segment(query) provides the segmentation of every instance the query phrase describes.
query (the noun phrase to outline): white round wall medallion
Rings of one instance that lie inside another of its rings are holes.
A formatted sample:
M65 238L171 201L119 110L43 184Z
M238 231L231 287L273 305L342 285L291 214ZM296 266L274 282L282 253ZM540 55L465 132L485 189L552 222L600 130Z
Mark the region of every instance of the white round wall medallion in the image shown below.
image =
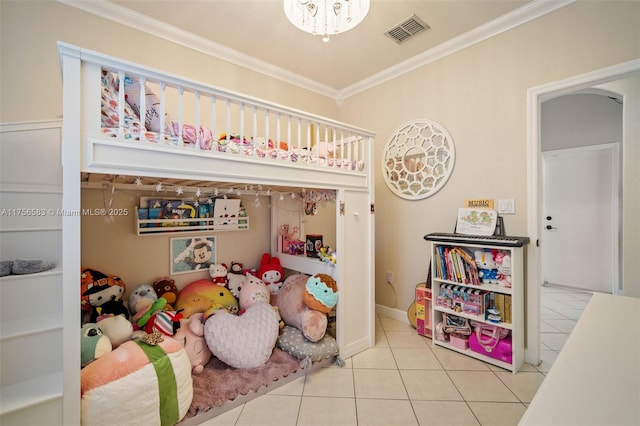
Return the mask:
M393 193L402 198L413 200L423 199L433 195L445 185L453 170L455 159L455 150L453 140L445 128L436 122L424 119L418 119L404 124L395 131L385 145L382 156L382 174L387 185Z

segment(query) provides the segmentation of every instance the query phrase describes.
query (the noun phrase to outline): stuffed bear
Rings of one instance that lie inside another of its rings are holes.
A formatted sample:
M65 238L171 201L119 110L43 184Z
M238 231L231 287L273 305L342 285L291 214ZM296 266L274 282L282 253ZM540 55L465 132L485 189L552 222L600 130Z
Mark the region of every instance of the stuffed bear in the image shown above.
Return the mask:
M164 298L167 302L166 310L173 310L173 306L177 299L179 292L174 280L168 277L160 278L155 281L152 286L154 291L158 297Z
M273 257L268 253L264 253L262 256L259 272L257 277L263 281L267 286L272 294L277 294L283 284L282 279L283 281L284 272L279 260L277 257Z
M316 342L322 339L326 332L328 321L327 315L319 310L314 309L308 306L305 302L305 293L307 293L307 282L312 278L312 294L314 286L318 288L323 287L319 278L310 277L302 274L290 276L286 278L283 285L278 294L276 306L278 307L280 315L285 324L292 326L300 330L309 341Z
M192 366L192 374L199 374L203 372L205 366L211 358L212 354L204 338L204 325L202 322L202 313L196 313L187 318L180 319L180 327L174 335L173 338L179 341L183 346L188 356Z

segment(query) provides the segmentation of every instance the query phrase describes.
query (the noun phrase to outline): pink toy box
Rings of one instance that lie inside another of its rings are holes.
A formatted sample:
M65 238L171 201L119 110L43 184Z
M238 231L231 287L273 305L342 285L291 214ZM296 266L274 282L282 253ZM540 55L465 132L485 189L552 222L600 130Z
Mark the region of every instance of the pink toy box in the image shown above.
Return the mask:
M475 333L469 337L469 348L473 351L487 356L510 364L512 363L512 342L510 333L507 337L500 339L495 347L491 348L495 341L487 336L482 336L488 341L482 344L479 342Z
M431 312L432 296L431 289L419 287L415 289L416 299L416 326L418 334L428 337L432 337Z
M450 345L459 349L465 350L469 348L469 336L466 336L455 333L452 333L449 335L450 339Z

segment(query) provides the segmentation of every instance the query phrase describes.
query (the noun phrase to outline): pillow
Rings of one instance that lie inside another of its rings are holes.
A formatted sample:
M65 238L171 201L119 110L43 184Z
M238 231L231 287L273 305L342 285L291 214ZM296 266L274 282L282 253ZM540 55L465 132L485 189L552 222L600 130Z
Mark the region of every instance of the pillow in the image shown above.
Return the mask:
M336 341L331 335L326 335L317 342L312 342L304 337L303 332L292 326L285 325L280 335L277 340L276 345L278 348L301 360L301 367L306 368L310 367L312 362L317 362L334 356L338 357L339 349ZM342 361L337 357L336 364L341 366Z
M279 327L279 318L272 306L266 302L260 302L252 305L240 316L236 316L224 311L217 312L206 320L204 331L204 335L207 345L213 354L221 361L234 368L253 368L258 367L266 363L270 357L278 337Z

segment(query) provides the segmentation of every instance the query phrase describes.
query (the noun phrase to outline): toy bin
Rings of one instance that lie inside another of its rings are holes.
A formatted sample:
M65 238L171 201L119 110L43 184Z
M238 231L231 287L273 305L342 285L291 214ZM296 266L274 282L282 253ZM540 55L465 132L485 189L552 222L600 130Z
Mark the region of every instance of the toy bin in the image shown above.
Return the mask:
M469 348L469 336L465 336L460 334L454 333L449 334L450 340L450 345L459 349L465 350Z
M495 341L491 342L479 342L475 333L469 337L469 348L473 351L510 364L512 363L512 345L511 334L504 338L500 339L496 345ZM494 345L495 343L495 347L491 347Z

